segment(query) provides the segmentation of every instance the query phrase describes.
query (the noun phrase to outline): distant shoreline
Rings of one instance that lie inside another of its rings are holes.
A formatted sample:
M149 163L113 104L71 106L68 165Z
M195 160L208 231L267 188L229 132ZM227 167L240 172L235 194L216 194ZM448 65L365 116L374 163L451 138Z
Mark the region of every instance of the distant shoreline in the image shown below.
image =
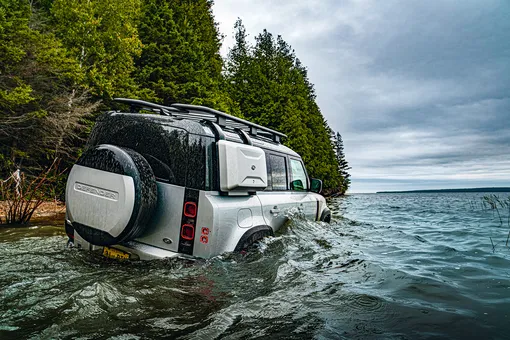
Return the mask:
M510 187L485 187L483 188L474 188L452 189L440 189L422 190L400 191L382 191L376 192L377 194L394 193L451 193L474 192L488 192L492 193L499 192L510 192Z

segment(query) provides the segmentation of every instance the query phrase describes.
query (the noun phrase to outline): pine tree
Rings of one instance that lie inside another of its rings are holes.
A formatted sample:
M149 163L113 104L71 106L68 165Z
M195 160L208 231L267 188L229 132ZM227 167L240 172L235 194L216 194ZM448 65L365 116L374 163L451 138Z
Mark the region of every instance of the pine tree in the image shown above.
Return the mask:
M259 124L284 132L288 137L284 143L299 153L302 157L309 173L313 177L322 178L325 188L334 188L340 185L341 178L337 170L338 166L333 148L329 138L330 130L315 101L315 94L313 86L308 79L306 69L301 63L290 46L284 40L281 36L274 37L271 33L265 30L257 36L255 46L250 46L247 42L247 34L242 22L238 20L235 26L235 45L230 51L226 64L225 77L230 97L237 103L242 115Z
M84 83L95 97L99 99L108 100L117 96L137 96L137 87L132 76L134 69L134 57L140 55L142 46L141 42L138 36L136 24L140 13L141 0L99 0L93 1L71 0L54 0L51 6L52 19L51 23L56 35L63 41L64 45L79 64L85 76Z
M228 94L230 98L241 98L247 95L248 83L250 77L248 73L251 60L251 47L248 43L246 30L242 23L241 19L238 18L234 26L235 32L235 45L231 48L225 61L225 73L223 81L223 87ZM228 111L236 113L236 115L244 117L245 116L241 113L240 102L231 99Z
M348 190L351 182L349 172L347 171L351 169L345 157L343 141L340 133L337 132L334 138L335 149L336 157L338 164L338 170L342 177L342 181L341 192L344 193Z
M136 62L137 69L136 76L137 81L143 87L153 91L157 100L165 104L177 102L211 106L220 109L228 109L228 99L221 90L222 76L222 60L219 52L220 46L220 36L212 12L212 1L204 0L195 1L185 0L168 1L160 0L145 0L142 9L142 14L139 26L139 34L144 46L141 55Z

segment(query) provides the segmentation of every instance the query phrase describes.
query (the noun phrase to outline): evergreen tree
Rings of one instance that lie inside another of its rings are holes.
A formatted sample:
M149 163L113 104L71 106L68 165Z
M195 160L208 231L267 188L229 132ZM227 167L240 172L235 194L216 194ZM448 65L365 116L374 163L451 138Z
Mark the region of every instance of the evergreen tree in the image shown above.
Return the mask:
M225 76L229 95L237 103L242 115L255 122L283 132L289 136L284 143L299 153L305 162L309 174L313 177L322 178L325 188L334 188L340 186L341 180L333 147L329 138L330 130L315 101L315 94L313 86L308 79L306 69L301 63L290 46L279 36L275 39L271 33L265 30L256 37L256 42L254 48L247 43L246 30L239 19L235 26L235 45L230 51L226 65Z
M347 171L351 169L345 157L343 142L341 135L337 132L334 138L336 158L338 163L338 170L342 177L342 184L341 188L343 194L347 191L351 183L350 176L349 172Z
M51 12L53 16L51 23L55 32L78 63L85 76L84 82L96 98L108 100L116 96L134 96L138 94L137 87L132 77L134 69L134 57L140 55L142 46L141 42L138 36L136 24L140 13L140 0L97 0L93 1L71 0L53 0L51 7Z
M66 156L73 152L73 139L82 127L80 119L89 112L87 97L82 88L72 86L83 79L83 74L76 62L53 34L35 29L43 26L37 17L33 15L29 1L9 0L1 0L0 15L0 170L2 177L15 166L39 170L50 164L55 157ZM69 101L74 98L74 102Z
M96 111L101 99L107 106L111 98L118 96L141 97L167 104L178 102L206 105L238 115L288 134L284 143L302 155L310 176L323 179L325 189L348 188L350 181L345 157L339 157L338 150L343 154L343 145L340 135L331 141L329 137L332 133L317 104L314 87L308 78L307 70L281 36L275 37L266 29L256 37L255 45L248 44L246 31L240 19L235 24L235 43L224 65L220 55L221 37L213 17L211 0L97 0L93 1L73 0L0 0L0 175L5 175L9 168L23 162L25 166L42 169L57 157L65 157L69 163L78 155L86 129L93 123L83 120L89 113Z
M222 60L219 53L220 45L220 36L212 12L213 2L208 0L176 0L171 2L162 0L145 0L142 9L142 14L139 26L139 33L144 47L141 55L137 60L137 80L141 86L154 92L157 99L164 104L179 102L210 106L220 109L227 109L229 100L221 91L222 73Z
M225 61L225 75L223 83L226 90L231 98L242 98L249 94L245 91L249 88L247 84L250 77L248 73L251 68L248 67L251 61L251 55L250 57L251 47L247 41L247 36L246 31L242 23L241 19L238 18L234 26L235 32L235 45L229 51L228 57ZM244 117L238 101L232 99L231 104L234 106L229 108L230 112L234 111Z

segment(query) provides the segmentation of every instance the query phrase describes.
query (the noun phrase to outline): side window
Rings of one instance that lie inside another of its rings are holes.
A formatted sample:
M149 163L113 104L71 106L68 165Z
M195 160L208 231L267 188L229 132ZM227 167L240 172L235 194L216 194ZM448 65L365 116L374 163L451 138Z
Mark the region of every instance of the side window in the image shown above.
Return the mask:
M273 190L287 190L287 172L285 158L286 157L274 155L269 155L270 165L270 171L272 187Z
M306 173L303 165L301 161L293 159L290 159L291 170L292 178L291 186L291 190L302 191L308 190L308 182Z

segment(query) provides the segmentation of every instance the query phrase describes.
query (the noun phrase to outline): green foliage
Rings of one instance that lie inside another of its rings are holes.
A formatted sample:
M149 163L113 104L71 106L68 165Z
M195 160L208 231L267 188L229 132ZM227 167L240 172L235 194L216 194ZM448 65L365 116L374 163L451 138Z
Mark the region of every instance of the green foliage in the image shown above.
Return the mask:
M48 150L53 148L56 135L61 131L58 127L69 107L58 107L57 103L70 94L69 88L82 78L79 66L69 55L58 39L51 33L32 29L34 18L28 1L10 0L1 0L0 16L0 150L2 155L0 174L5 175L9 167L23 162L26 167L35 166L41 168L48 162Z
M247 42L247 34L240 20L236 23L236 43L224 62L220 55L221 37L213 17L211 0L94 0L0 0L0 179L18 168L27 173L39 173L50 166L56 158L61 158L60 170L69 167L80 153L84 137L89 133L100 103L110 107L112 97L134 97L166 103L180 102L208 106L234 114L286 133L288 137L284 143L302 155L310 175L322 179L326 189L344 192L350 179L329 137L332 133L317 104L313 85L308 78L307 71L288 44L279 36L275 38L265 30L257 36L254 47ZM58 181L65 183L65 176L59 173Z
M61 40L82 69L85 75L85 84L95 96L104 99L109 99L115 96L134 96L138 91L132 76L134 69L134 57L140 55L142 46L141 42L138 37L136 24L140 13L141 0L99 0L93 1L71 0L54 0L51 9L53 27L56 34Z
M289 45L279 35L275 40L272 34L265 30L257 36L255 46L250 46L247 41L247 33L242 23L239 19L235 25L235 36L236 44L230 51L226 65L225 76L229 94L238 104L239 109L245 117L258 123L283 132L289 137L284 143L302 155L310 176L323 179L325 189L341 188L343 180L338 170L338 165L333 146L329 137L331 132L315 100L315 93L313 85L309 82L306 69L301 63Z
M224 110L229 108L230 99L220 90L222 79L222 60L219 53L220 43L220 37L212 13L212 1L200 1L178 0L170 2L159 0L145 0L142 9L142 14L139 26L139 32L143 45L142 55L136 61L137 68L136 77L137 81L141 86L154 92L158 101L167 104L178 102L209 106Z
M36 99L32 95L32 88L17 77L14 76L12 80L14 84L16 84L13 88L4 90L0 90L0 100L5 106L10 107L27 104Z

